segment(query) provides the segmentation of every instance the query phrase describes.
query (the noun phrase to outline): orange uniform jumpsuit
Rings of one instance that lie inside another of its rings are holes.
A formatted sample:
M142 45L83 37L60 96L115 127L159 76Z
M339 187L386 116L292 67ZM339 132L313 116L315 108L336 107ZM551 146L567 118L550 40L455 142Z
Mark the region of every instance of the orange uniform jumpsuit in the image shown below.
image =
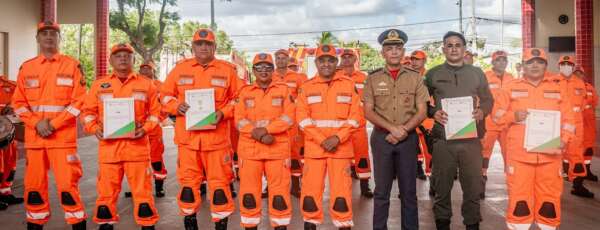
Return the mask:
M60 200L68 224L74 224L85 220L87 216L81 202L78 185L79 180L82 175L81 163L77 151L77 122L76 118L79 114L85 92L85 80L82 75L79 62L72 58L61 54L56 54L50 58L40 55L23 63L20 69L17 80L17 87L13 96L12 105L16 115L25 123L25 135L26 163L24 183L26 216L28 222L42 225L48 221L50 216L50 207L48 197L48 184L47 173L48 169L53 171ZM35 127L42 119L49 119L51 126L56 130L49 136L44 138L38 135Z
M153 171L153 175L155 180L165 180L167 176L167 171L165 166L163 157L164 151L163 131L161 125L159 124L153 130L148 133L148 137L150 144L150 160ZM151 81L157 91L157 93L163 83L159 80L155 79ZM165 119L170 119L162 112L159 118L161 122Z
M240 193L242 197L239 199L240 205L241 223L242 227L253 227L259 224L261 217L261 210L262 176L266 174L269 192L268 207L272 227L289 225L292 215L289 189L290 185L290 173L289 164L291 145L288 131L294 122L295 107L290 97L288 88L285 84L273 81L265 91L255 84L244 87L240 92L235 109L235 122L240 133L238 152L240 159ZM251 135L253 128L264 127L275 139L272 145L266 145L253 139Z
M298 177L302 175L302 170L304 150L304 136L302 131L295 125L290 129L291 145L291 170L292 176ZM275 71L272 78L274 81L283 82L289 87L290 96L293 100L295 102L299 94L299 90L302 86L308 79L306 75L302 73L298 73L291 70L288 70L284 76Z
M583 145L585 150L584 157L584 163L587 165L591 164L591 161L594 154L594 150L596 137L596 117L595 110L598 103L598 96L594 86L588 83L585 83L586 91L586 98L583 113L584 134Z
M569 78L557 74L556 78L561 80L567 88L566 92L572 106L572 110L574 113L574 121L576 128L576 133L575 137L568 145L566 150L569 154L566 156L574 157L574 159L565 158L564 161L569 163L569 167L568 176L569 180L573 180L575 177L574 170L575 162L580 162L581 167L576 170L578 173L581 169L583 172L583 176L585 176L585 169L583 168L584 156L585 149L583 145L585 126L584 128L583 112L586 101L586 89L585 82L581 79L572 74Z
M324 80L318 75L308 81L302 86L297 101L296 117L300 128L305 134L305 161L302 181L301 204L304 221L315 224L319 224L323 222L322 202L326 175L328 175L330 187L329 212L335 227L352 227L352 194L351 163L354 156L353 144L350 140L352 134L358 127L361 119L360 102L353 80L338 74L329 82ZM335 135L341 140L334 153L327 152L321 147L321 143L328 138Z
M501 149L501 153L504 161L506 158L506 125L499 125L494 122L491 116L487 116L485 120L485 124L486 132L484 136L481 140L482 145L483 167L482 171L484 176L488 175L487 174L487 170L489 166L489 161L496 141L498 141L500 145ZM494 98L501 93L500 90L509 82L513 80L513 76L509 72L505 72L503 76L499 77L493 70L489 70L485 72L485 73L491 93ZM494 108L492 108L492 115L494 112Z
M120 193L123 176L126 176L133 197L134 217L137 224L144 226L152 226L158 221L159 217L154 204L154 199L152 195L152 179L150 167L150 150L149 135L145 135L136 139L104 139L99 141L98 158L99 168L97 182L97 196L95 212L93 220L99 224L112 224L119 221L117 206L118 197ZM123 83L115 74L94 81L85 99L82 111L82 118L86 132L93 134L102 129L104 121L104 100L112 98L134 98L135 124L142 126L146 134L150 134L160 124L160 105L158 101L156 87L152 81L140 75L131 73Z
M535 222L543 229L553 229L560 224L561 206L560 200L563 189L563 181L561 175L561 162L563 155L573 154L563 150L563 154L550 154L529 152L524 148L525 122L515 122L515 111L533 109L561 111L561 140L566 144L575 137L575 122L573 110L566 88L566 84L547 72L545 77L537 87L524 78L514 80L505 85L499 95L495 95L496 109L491 115L497 124L507 124L507 149L506 170L508 193L509 198L506 219L508 229L529 229L530 225Z
M353 145L354 151L354 165L357 176L361 179L369 179L371 176L371 165L369 155L369 146L367 133L366 126L366 119L360 119L360 125L358 129L351 134L351 140ZM355 82L355 86L359 96L359 98L362 98L363 90L367 75L362 72L356 69L349 77ZM360 111L363 111L362 103L360 103L361 106ZM339 73L344 74L343 70ZM364 115L360 116L364 118Z
M212 220L216 222L228 217L234 210L234 204L229 186L233 174L231 170L231 143L229 139L228 120L233 117L233 101L237 87L237 74L234 65L225 61L214 59L205 65L198 63L194 57L181 62L170 72L161 89L160 95L163 106L163 111L173 115L177 115L175 125L175 135L174 140L178 147L178 162L177 175L181 188L180 193L177 197L181 215L193 215L199 211L201 200L198 188L205 177L209 187ZM198 89L206 89L213 88L215 93L215 109L223 113L223 120L217 124L215 130L189 131L185 129L185 117L177 113L178 106L185 101L185 90Z
M18 153L17 150L16 141L12 140L14 141L3 149L0 149L0 195L8 195L12 194L11 188L14 178L16 170L16 162ZM0 111L4 110L8 106L10 106L11 99L16 87L16 83L7 79L6 76L0 76Z
M229 133L231 144L233 150L232 159L233 167L237 174L238 168L238 153L237 153L239 138L239 133L236 127L234 120L232 118L229 123ZM236 78L237 80L237 85L236 96L242 88L246 85L246 81L244 79Z

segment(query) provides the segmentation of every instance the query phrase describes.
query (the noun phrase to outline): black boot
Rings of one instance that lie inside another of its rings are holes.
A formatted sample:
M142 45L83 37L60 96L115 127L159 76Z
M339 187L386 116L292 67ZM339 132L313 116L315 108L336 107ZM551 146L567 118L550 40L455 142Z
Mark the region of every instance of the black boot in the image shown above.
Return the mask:
M351 227L341 227L343 228L339 228L339 230L351 230Z
M423 167L423 162L421 161L417 161L417 169L416 178L422 180L426 180L427 178L424 172Z
M257 226L253 227L246 227L245 230L258 230Z
M583 184L584 177L578 177L573 180L573 184L571 192L571 194L577 196L585 198L594 198L594 193L590 192Z
M479 224L477 223L478 224L474 224L468 225L466 226L466 230L479 230Z
M593 181L594 182L598 182L598 177L592 173L591 169L591 165L590 164L586 164L585 166L587 171L587 173L585 177L585 180ZM6 203L8 203L7 201Z
M164 185L164 180L155 180L155 195L156 197L161 198L165 196Z
M435 197L435 191L432 185L430 183L429 192L429 196L434 197Z
M112 230L114 229L112 224L102 224L99 226L99 230Z
M351 175L353 179L359 179L359 178L356 172L356 168L353 166L350 167L351 171Z
M27 222L27 230L43 230L43 225L35 224L36 223Z
M184 217L184 224L185 230L198 230L198 227L197 220L195 212L194 214L190 215Z
M5 203L8 205L11 205L20 204L24 202L24 199L19 197L16 197L12 194L8 194L10 195L0 195L0 202Z
M278 226L273 229L275 230L287 230L287 227L285 226Z
M439 220L435 220L436 225L436 229L439 230L450 230L450 220L444 219L437 219Z
M291 195L295 197L300 198L300 177L296 176L292 176L291 181Z
M268 185L263 191L261 195L261 198L264 199L268 198Z
M153 225L151 226L142 226L141 229L144 230L154 230L155 228Z
M228 219L229 218L225 218L223 219L222 219L217 222L215 222L215 230L225 230L227 229Z
M125 198L131 198L132 196L132 192L125 192L124 194Z
M237 196L237 195L233 182L231 182L230 185L231 196L232 198L236 198Z
M562 165L563 172L562 174L564 179L567 180L568 180L568 176L569 164L568 162L564 162L563 160Z
M86 228L86 220L84 220L82 221L72 225L72 230L85 230Z
M201 196L205 196L207 192L207 187L206 183L202 183L200 186L200 188L199 188Z
M316 230L317 228L316 229L316 224L308 222L304 222L304 230Z
M482 200L485 199L486 188L487 176L488 175L484 175L483 177L482 175L482 191L480 195L480 199Z
M360 184L361 196L362 196L366 198L372 198L373 196L373 194L370 188L369 187L369 180L367 179L362 179L360 180Z
M8 208L8 204L0 201L0 211L5 210Z

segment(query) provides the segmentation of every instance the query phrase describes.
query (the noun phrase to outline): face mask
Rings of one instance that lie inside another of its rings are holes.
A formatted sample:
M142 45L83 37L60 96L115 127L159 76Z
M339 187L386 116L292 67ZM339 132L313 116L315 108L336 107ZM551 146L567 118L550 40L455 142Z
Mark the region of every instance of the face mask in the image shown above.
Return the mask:
M573 66L567 65L561 65L559 69L560 69L560 73L565 76L571 76L572 72L573 74L573 68L574 70Z

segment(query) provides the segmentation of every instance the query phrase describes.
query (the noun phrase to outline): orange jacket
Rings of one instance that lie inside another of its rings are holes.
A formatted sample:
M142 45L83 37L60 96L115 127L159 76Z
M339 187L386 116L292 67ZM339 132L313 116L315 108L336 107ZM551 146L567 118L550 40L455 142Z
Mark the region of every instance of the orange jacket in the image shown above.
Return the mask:
M300 127L305 132L305 157L316 158L353 158L354 154L352 143L348 141L351 133L359 127L359 122L362 118L360 108L360 99L357 93L352 79L337 74L330 82L325 81L318 75L304 83L300 91L297 101L296 118ZM327 152L319 145L327 138L336 134L341 141L334 153Z
M342 69L338 71L339 72L337 73L343 75L351 79L355 83L355 87L359 97L359 100L362 100L363 96L363 92L367 76L366 74L361 71L357 70L355 70L352 74L348 75L345 73L343 69ZM361 117L360 121L359 119L360 127L358 127L362 129L366 127L366 120L364 117L364 111L362 108L362 103L360 103L361 105L361 110L360 108L361 115Z
M163 111L173 115L177 115L175 129L175 135L174 139L176 144L185 146L190 149L203 151L224 149L230 147L229 135L227 122L223 122L233 117L233 105L232 100L236 97L237 81L237 73L234 65L226 61L215 59L205 65L199 64L195 58L191 58L183 61L176 65L167 77L161 88L160 95L160 100L163 106ZM177 114L177 109L179 105L185 101L185 90L198 89L204 89L207 88L215 88L215 109L222 112L224 116L222 120L214 130L191 131L186 130L185 125L185 117Z
M263 159L286 159L290 157L291 145L289 136L287 132L294 123L295 107L289 96L289 91L287 85L279 82L272 82L265 91L256 84L250 85L241 89L235 108L235 123L240 134L237 152L241 158L258 160ZM251 136L252 130L258 127L265 127L269 133L275 137L275 142L271 145L266 145L254 140Z
M274 72L272 77L275 81L284 83L289 87L290 93L290 94L294 100L297 98L298 94L298 90L308 79L306 75L302 73L297 73L293 71L289 70L288 69L286 73L283 77L276 71Z
M10 105L12 97L14 93L16 86L16 82L8 80L6 76L2 75L0 75L0 86L2 89L0 92L0 109L1 109L9 105Z
M102 129L104 115L103 100L109 98L126 98L133 97L134 101L135 117L136 124L143 124L143 128L147 135L152 132L159 125L160 105L157 98L157 90L152 81L135 73L131 73L123 83L115 74L94 81L89 92L85 98L82 110L82 119L86 132L93 134L99 129ZM145 161L150 159L148 135L145 136L137 139L108 139L99 141L99 159L100 163L112 163L126 161Z
M499 93L500 95L500 90L509 82L515 78L509 73L505 72L501 79L496 74L493 70L489 70L484 73L487 79L491 94L495 99ZM485 120L485 124L486 130L495 131L501 131L505 129L505 126L500 126L493 122L492 116L487 116ZM496 107L495 102L492 111L492 115L495 111Z
M50 58L40 55L23 63L20 69L17 79L17 86L13 97L12 106L15 112L25 124L25 148L58 147L76 147L77 131L76 118L79 114L85 92L85 80L82 74L79 62L72 58L61 54L56 54ZM45 138L37 135L36 124L43 119L48 119L55 130L53 134Z
M156 126L156 128L149 132L148 135L151 138L162 138L162 128L160 124ZM159 103L159 108L160 106L160 100L159 91L162 84L161 80L156 79L152 79L151 82L156 90L157 94L157 98L156 99ZM159 120L162 122L163 120L168 119L168 114L166 113L161 111L161 112L159 116Z
M508 124L508 144L520 148L524 146L525 126L525 122L515 122L514 112L521 110L525 111L529 109L552 110L561 112L561 138L564 143L569 143L570 140L575 137L575 123L573 110L567 92L565 83L548 73L546 75L539 85L535 86L528 82L525 78L515 79L504 86L497 96L496 102L497 110L491 114L492 118L499 125ZM507 153L509 159L517 161L532 163L543 163L562 159L562 155L555 155L536 153L529 153L524 151L513 152ZM563 152L566 154L575 154L573 153Z
M583 144L586 148L595 147L596 131L596 119L595 110L598 103L598 96L594 86L588 83L585 83L586 89L586 97L585 104L583 112L584 134L584 139Z

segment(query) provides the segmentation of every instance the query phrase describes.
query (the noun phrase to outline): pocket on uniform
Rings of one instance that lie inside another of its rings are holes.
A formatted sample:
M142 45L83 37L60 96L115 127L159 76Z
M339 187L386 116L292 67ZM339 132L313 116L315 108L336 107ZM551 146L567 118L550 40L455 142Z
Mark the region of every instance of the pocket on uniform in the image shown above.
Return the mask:
M352 95L347 93L338 93L336 96L336 104L335 108L336 114L338 118L345 119L349 117L349 111L352 98Z
M74 80L72 75L66 74L57 74L56 77L55 83L56 89L55 96L60 99L67 99L71 98L71 94L74 86Z

